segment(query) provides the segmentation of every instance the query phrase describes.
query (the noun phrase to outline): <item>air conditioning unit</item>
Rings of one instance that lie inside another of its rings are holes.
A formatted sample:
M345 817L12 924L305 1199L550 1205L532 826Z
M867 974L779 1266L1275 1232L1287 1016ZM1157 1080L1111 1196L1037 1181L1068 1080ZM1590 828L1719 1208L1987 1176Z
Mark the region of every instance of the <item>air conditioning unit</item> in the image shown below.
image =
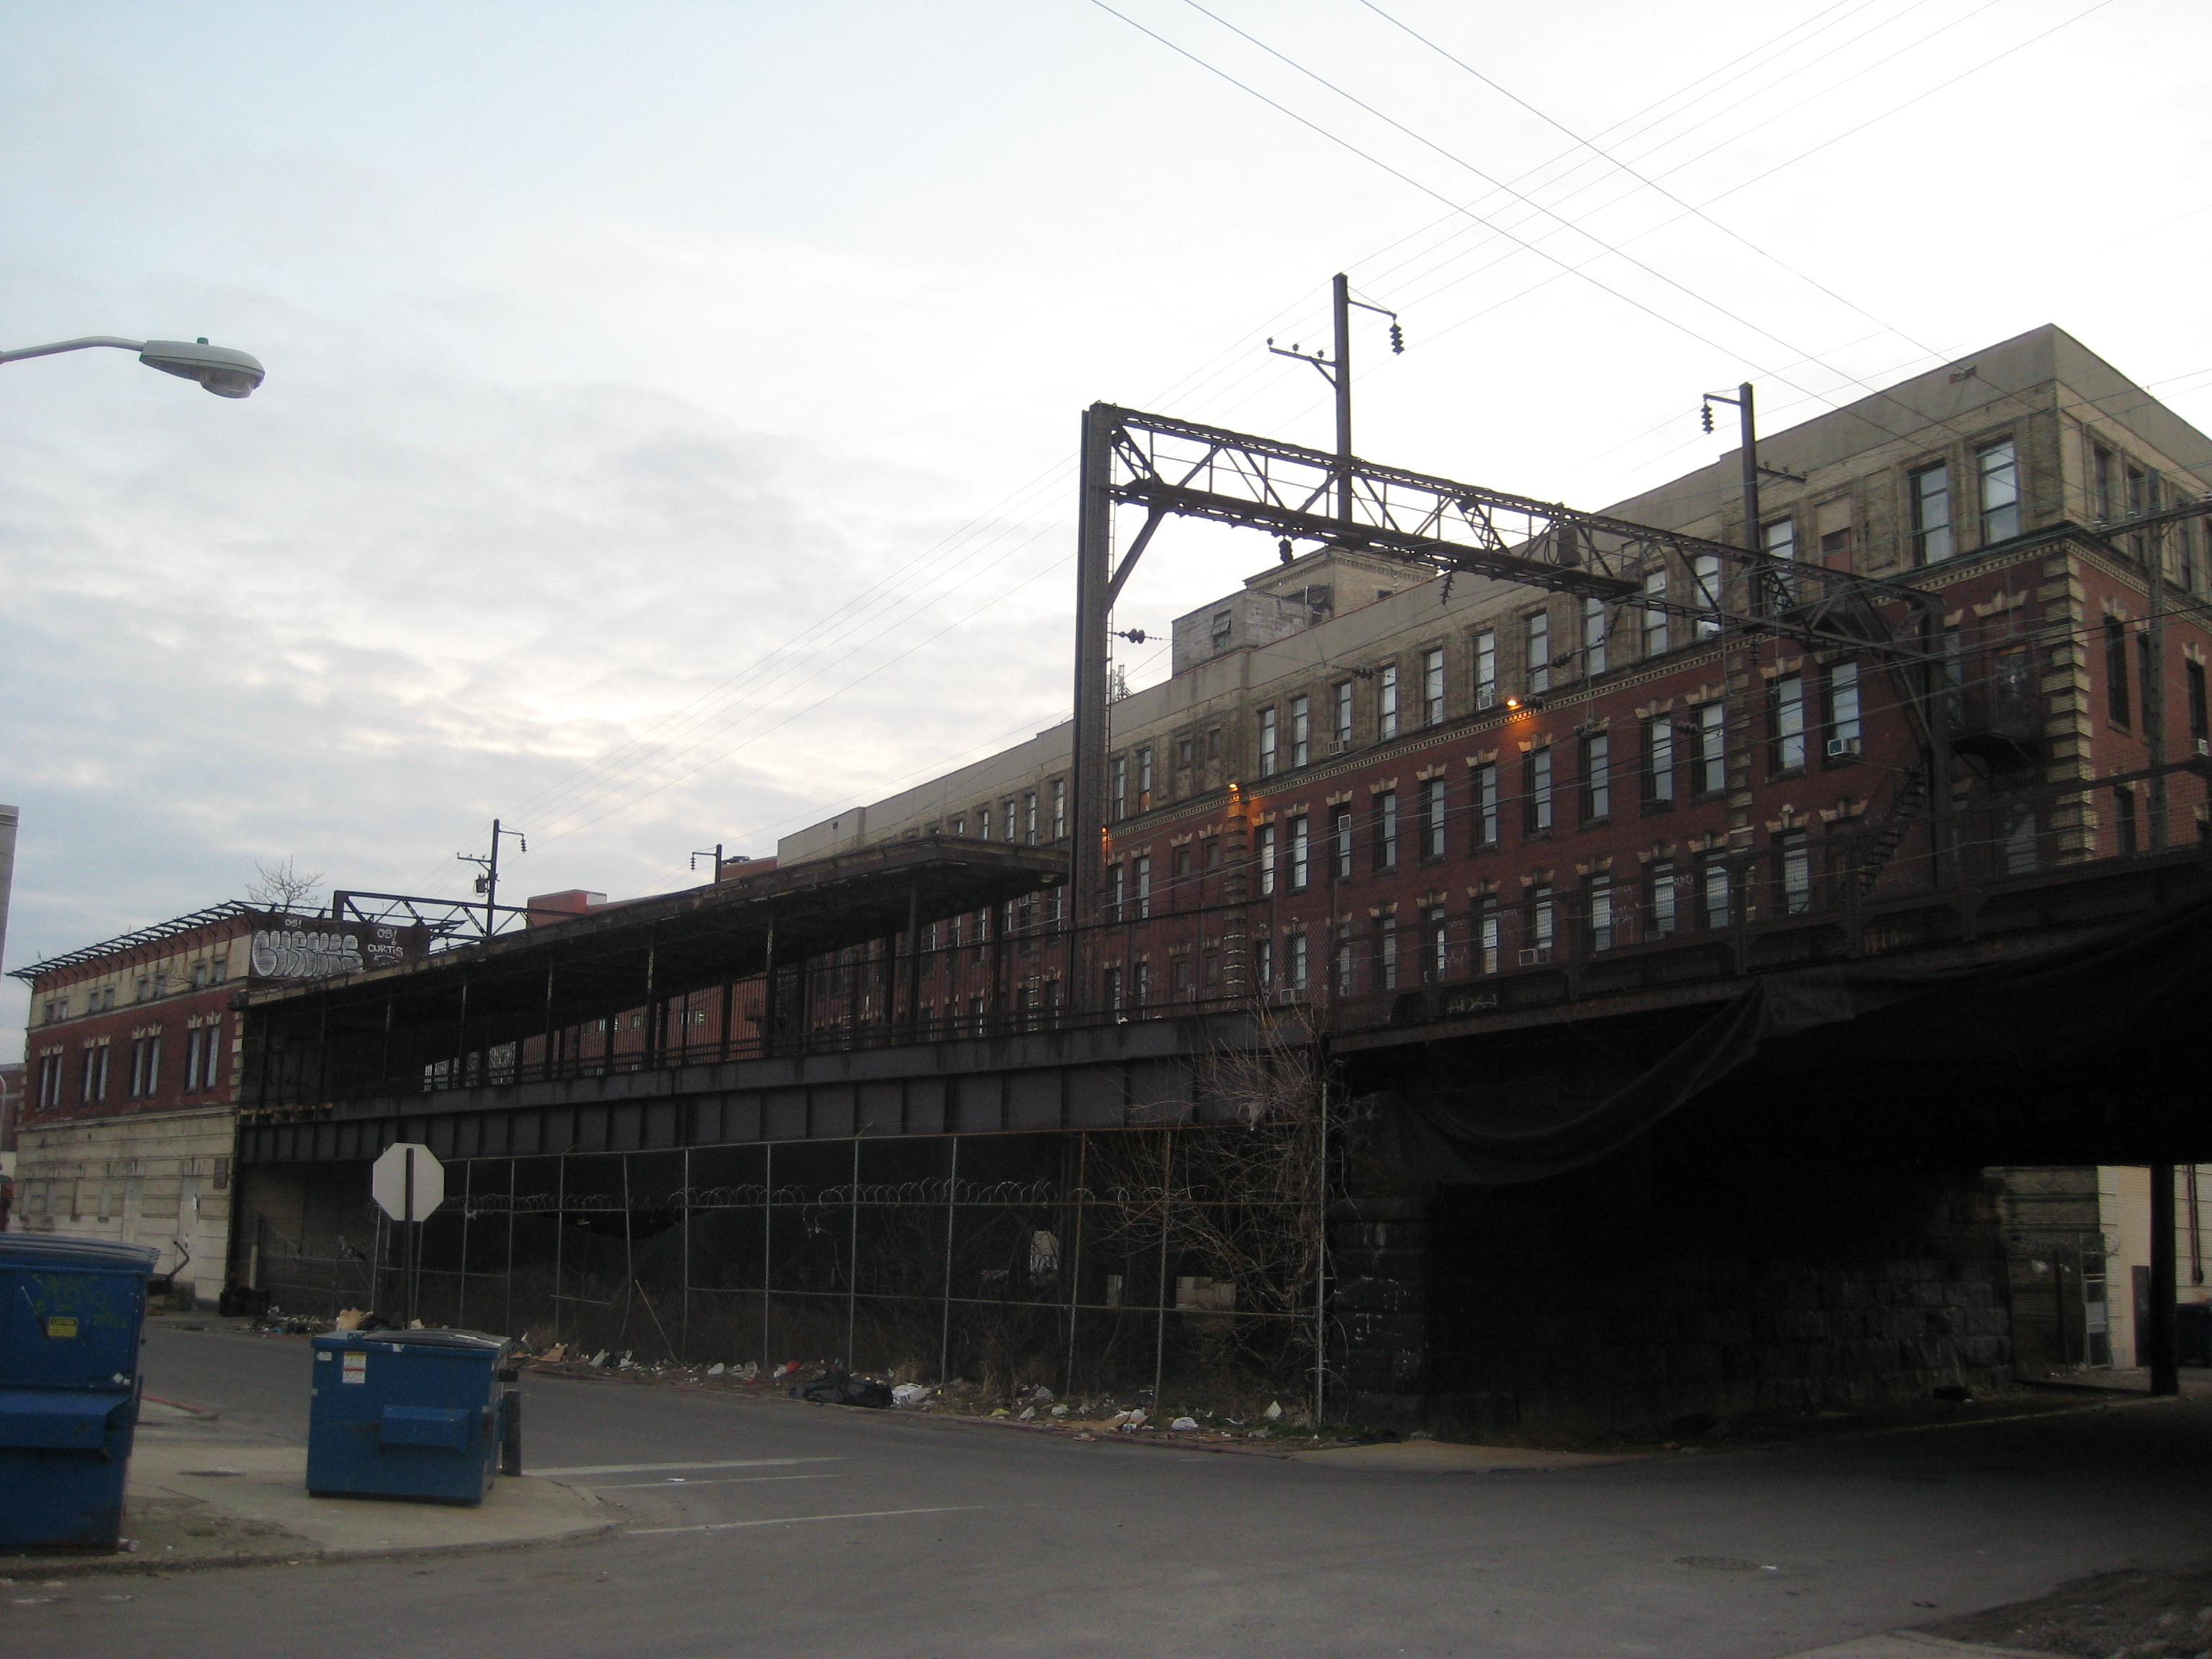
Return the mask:
M1341 754L1347 751L1351 746L1350 740L1343 738L1333 738L1328 741L1326 752L1331 755Z
M1518 952L1519 964L1522 966L1536 965L1549 963L1552 958L1552 946L1538 946L1522 948Z
M1858 756L1861 751L1860 739L1854 738L1840 738L1828 740L1826 746L1826 755L1830 759L1853 757Z

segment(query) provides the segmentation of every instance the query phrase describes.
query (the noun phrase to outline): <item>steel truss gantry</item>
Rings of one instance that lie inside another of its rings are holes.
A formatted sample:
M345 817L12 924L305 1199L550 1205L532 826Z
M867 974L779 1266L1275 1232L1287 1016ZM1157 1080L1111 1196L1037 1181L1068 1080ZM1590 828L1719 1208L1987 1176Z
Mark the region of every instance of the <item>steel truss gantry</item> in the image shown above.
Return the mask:
M1788 638L1808 647L1875 652L1895 674L1917 681L1907 699L1924 704L1934 659L1923 637L1935 599L1921 589L1501 491L1277 441L1098 403L1084 413L1079 532L1078 630L1070 830L1077 849L1104 844L1109 611L1158 528L1170 516L1191 518L1401 559L1407 565L1599 599L1621 610L1665 611L1729 634ZM1071 897L1079 925L1098 902L1095 852L1071 869ZM1123 504L1143 508L1145 522L1116 561L1114 510ZM1902 600L1920 625L1899 632L1880 607ZM1655 572L1667 576L1656 592L1645 585Z

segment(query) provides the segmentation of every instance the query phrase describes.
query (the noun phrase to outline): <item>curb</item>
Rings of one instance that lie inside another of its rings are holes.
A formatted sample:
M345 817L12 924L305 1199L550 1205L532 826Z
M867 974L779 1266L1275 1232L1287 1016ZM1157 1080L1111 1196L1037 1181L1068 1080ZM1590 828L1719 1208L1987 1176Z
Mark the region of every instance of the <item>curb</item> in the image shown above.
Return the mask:
M432 1544L281 1550L175 1559L128 1553L93 1557L0 1557L0 1584L21 1588L40 1578L90 1577L104 1575L158 1577L170 1574L276 1565L307 1566L469 1554L503 1553L583 1543L623 1532L630 1523L627 1520L611 1520L543 1537Z

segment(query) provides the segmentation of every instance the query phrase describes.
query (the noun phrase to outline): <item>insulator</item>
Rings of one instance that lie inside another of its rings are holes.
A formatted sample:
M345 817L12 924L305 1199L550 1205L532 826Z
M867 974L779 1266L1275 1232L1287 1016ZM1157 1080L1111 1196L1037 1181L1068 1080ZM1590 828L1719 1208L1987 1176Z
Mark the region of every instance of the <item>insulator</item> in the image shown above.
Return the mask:
M1714 424L1712 410L1709 402L1701 405L1701 416L1704 432L1710 434L1714 431Z
M1394 321L1390 326L1391 349L1395 354L1402 354L1405 349L1402 329L1400 325Z

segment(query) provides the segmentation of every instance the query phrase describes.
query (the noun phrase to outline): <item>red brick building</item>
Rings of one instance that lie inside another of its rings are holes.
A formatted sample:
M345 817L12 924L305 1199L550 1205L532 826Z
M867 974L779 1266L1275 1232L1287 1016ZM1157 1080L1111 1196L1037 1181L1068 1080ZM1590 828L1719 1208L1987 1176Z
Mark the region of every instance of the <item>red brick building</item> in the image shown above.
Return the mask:
M264 908L233 901L14 971L32 989L12 1225L19 1230L121 1239L162 1249L161 1271L185 1270L182 1282L220 1285L227 1242L234 1139L238 1022L231 1002L242 988L357 971L422 953L425 940L419 929L351 921L333 925L318 912Z

